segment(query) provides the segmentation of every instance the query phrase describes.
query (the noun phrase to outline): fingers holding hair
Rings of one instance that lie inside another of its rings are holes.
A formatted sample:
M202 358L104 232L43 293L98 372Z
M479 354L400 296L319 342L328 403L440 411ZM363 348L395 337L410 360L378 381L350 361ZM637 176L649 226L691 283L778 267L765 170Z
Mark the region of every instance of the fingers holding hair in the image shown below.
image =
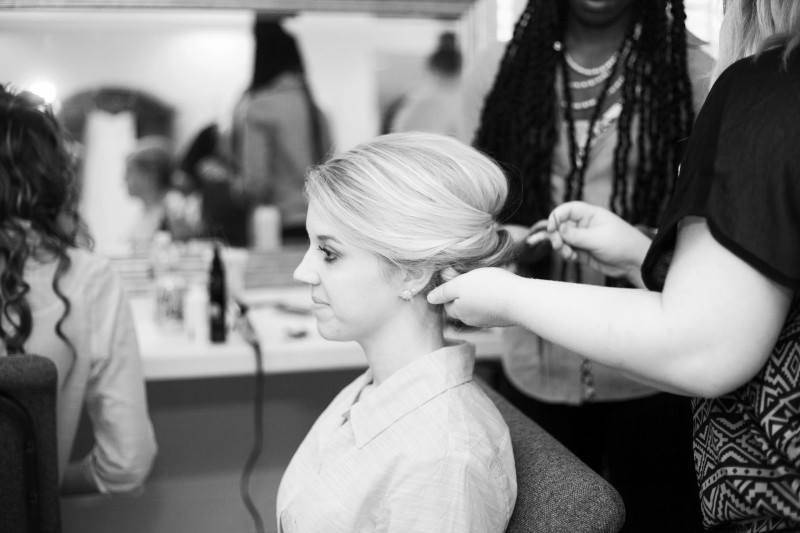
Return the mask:
M440 305L447 304L456 298L454 287L455 281L446 281L446 282L430 291L426 296L428 303L434 305Z

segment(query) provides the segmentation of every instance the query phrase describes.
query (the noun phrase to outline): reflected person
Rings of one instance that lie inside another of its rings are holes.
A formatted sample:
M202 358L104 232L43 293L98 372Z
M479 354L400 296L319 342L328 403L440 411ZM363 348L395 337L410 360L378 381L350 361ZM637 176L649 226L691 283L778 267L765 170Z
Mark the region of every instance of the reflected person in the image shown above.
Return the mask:
M284 29L280 20L259 18L254 26L255 54L252 82L234 110L232 137L234 158L238 163L244 189L252 205L274 205L279 210L284 239L305 238L305 225L306 203L303 194L303 180L308 167L321 161L330 149L330 138L325 117L316 105L306 78L304 65L296 39Z
M124 178L128 193L131 197L139 200L141 204L140 214L129 232L128 238L134 252L148 249L156 233L160 231L168 231L168 226L165 199L170 188L173 165L168 139L160 137L145 137L138 142L134 150L126 157Z
M463 136L462 106L460 96L460 78L462 63L462 55L454 32L444 32L439 37L437 46L427 59L425 75L420 85L401 97L400 101L389 106L391 116L387 118L391 132L420 131L448 135L458 138Z

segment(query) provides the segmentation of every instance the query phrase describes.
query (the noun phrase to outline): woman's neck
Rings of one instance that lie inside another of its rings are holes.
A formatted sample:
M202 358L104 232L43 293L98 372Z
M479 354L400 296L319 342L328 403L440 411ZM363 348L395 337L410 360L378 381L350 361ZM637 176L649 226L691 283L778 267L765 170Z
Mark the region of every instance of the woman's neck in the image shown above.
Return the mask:
M415 360L444 346L443 321L441 314L433 309L425 300L424 296L419 296L407 304L409 309L404 309L369 338L359 341L365 353L369 366L372 371L374 384L379 385L397 371Z
M586 24L572 14L568 15L565 36L565 42L566 48L572 56L582 64L588 67L596 66L607 60L609 56L619 49L630 26L633 11L629 8L617 18L606 25L596 26Z

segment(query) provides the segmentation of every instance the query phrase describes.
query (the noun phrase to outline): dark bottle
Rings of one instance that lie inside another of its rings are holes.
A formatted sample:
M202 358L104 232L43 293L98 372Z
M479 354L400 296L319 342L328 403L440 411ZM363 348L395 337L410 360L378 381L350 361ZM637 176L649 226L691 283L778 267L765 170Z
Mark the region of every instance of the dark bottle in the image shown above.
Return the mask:
M208 289L209 293L208 311L209 315L209 322L210 342L217 343L225 342L226 338L226 306L227 300L224 265L221 256L219 246L215 244L209 275Z

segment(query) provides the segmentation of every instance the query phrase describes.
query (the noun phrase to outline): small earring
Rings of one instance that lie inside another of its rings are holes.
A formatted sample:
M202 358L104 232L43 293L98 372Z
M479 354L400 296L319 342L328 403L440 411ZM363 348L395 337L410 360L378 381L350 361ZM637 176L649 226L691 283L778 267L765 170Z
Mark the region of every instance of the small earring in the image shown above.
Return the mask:
M400 294L401 299L406 300L404 301L409 301L412 299L413 295L412 291L408 289L404 289Z

